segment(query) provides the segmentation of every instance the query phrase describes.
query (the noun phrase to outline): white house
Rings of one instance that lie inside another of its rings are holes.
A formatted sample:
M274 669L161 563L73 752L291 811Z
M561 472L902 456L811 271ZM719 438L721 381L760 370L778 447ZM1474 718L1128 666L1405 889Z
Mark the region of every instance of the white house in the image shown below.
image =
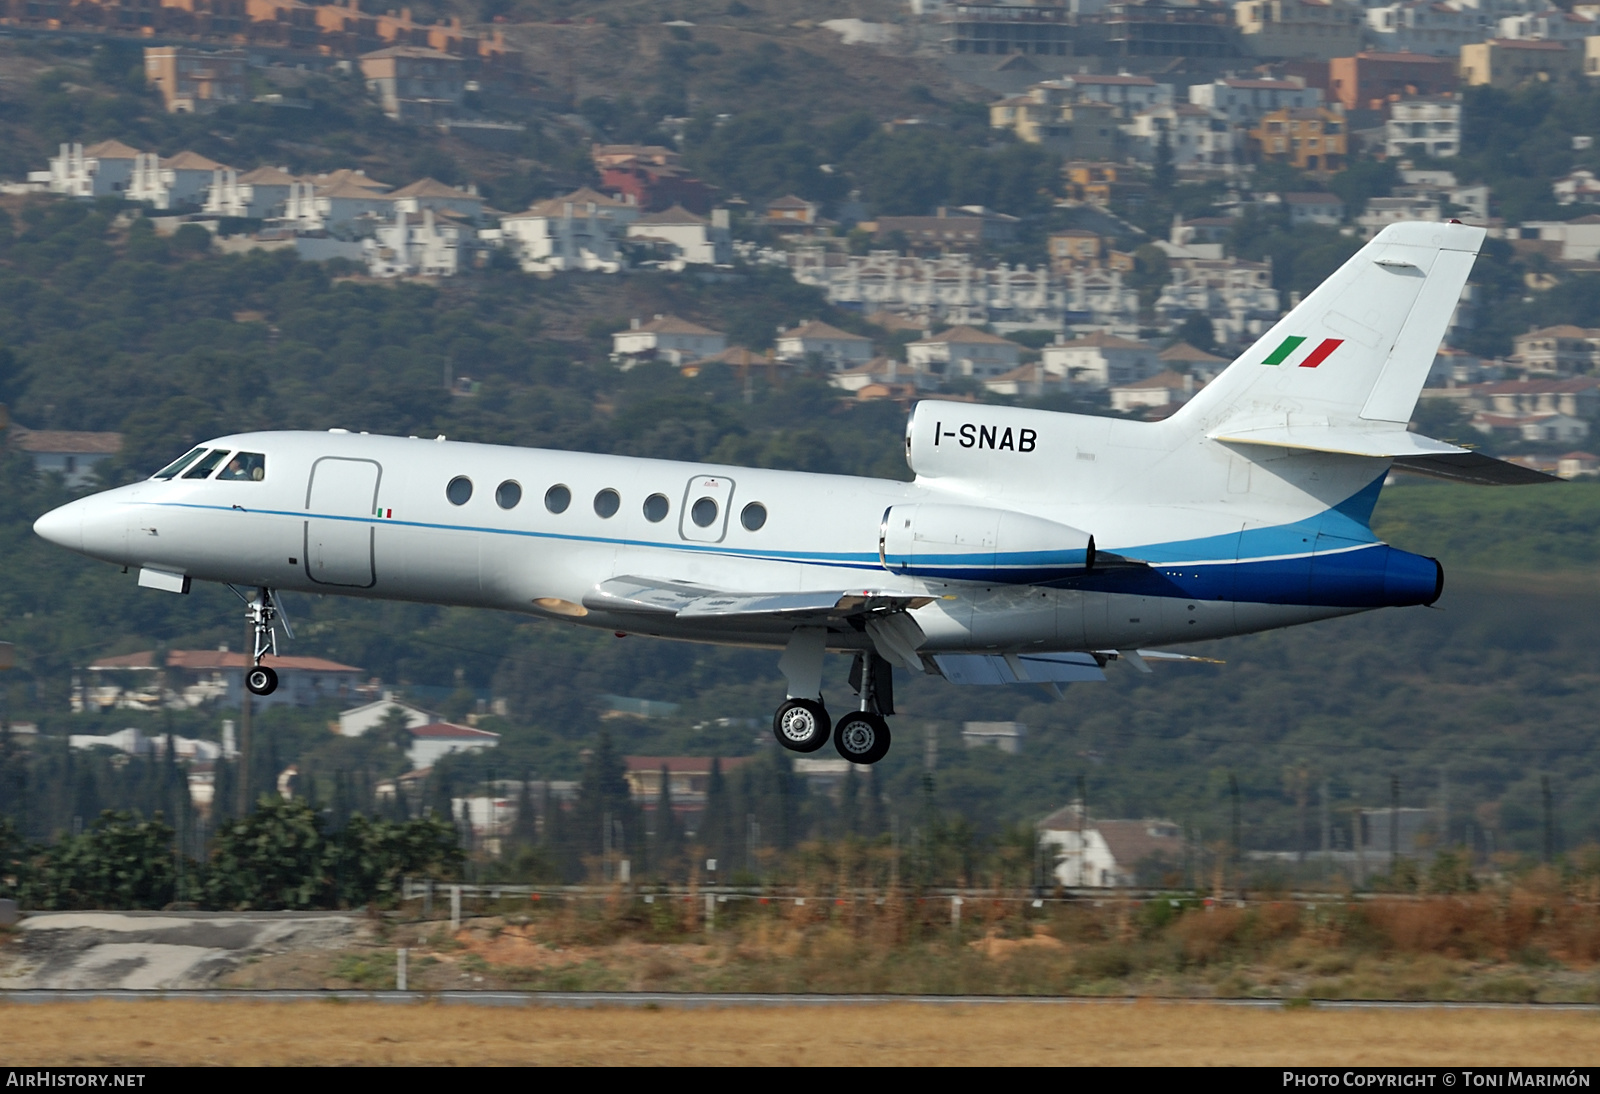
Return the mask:
M776 346L778 357L792 361L802 361L814 353L833 371L847 370L867 363L874 357L870 338L848 332L819 321L810 321L779 333Z
M218 167L213 173L203 211L217 216L262 219L280 215L296 178L282 168L260 167L241 174L230 167Z
M1314 108L1323 105L1323 91L1319 88L1307 87L1303 78L1273 79L1224 77L1207 84L1193 84L1188 89L1188 97L1191 104L1222 115L1233 125L1252 126L1259 122L1263 114L1285 108Z
M1224 115L1204 107L1187 104L1162 104L1137 112L1125 128L1130 152L1143 163L1155 163L1163 135L1175 166L1231 163L1235 157L1236 130Z
M437 215L431 207L424 207L420 217L397 210L394 221L377 226L372 237L362 241L369 273L373 276L383 278L406 276L443 277L453 276L460 271L462 246L474 234L471 228L443 214Z
M72 710L123 708L146 709L167 705L176 708L195 707L214 702L224 706L239 706L244 693L243 678L249 664L248 655L223 648L216 650L170 650L161 664L152 650L100 659L87 666L92 685L73 684ZM354 695L362 674L358 668L315 657L276 656L270 663L279 675L279 687L270 695L253 698L256 709L280 705L311 706L326 700L347 699ZM160 670L165 669L165 692L131 686L135 679L160 680Z
M691 265L731 265L733 255L728 210L714 209L710 221L676 205L665 211L641 215L626 227L626 238L630 241L655 245L667 254L664 268L681 270Z
M1022 345L967 326L959 326L908 344L906 348L908 361L918 372L947 379L959 376L987 379L1015 369L1021 362Z
M1174 101L1174 85L1158 83L1149 76L1133 75L1124 72L1114 75L1094 75L1085 73L1065 76L1061 81L1048 81L1042 86L1066 88L1078 100L1104 102L1116 107L1122 117L1129 117L1144 109L1160 105L1171 105Z
M1507 39L1540 40L1567 43L1581 42L1586 38L1598 33L1595 20L1553 7L1543 11L1507 16L1499 21L1499 38Z
M586 187L564 196L536 203L524 212L502 217L501 230L516 251L522 270L535 274L577 270L616 273L624 267L618 243L640 212L638 206L613 199Z
M1051 372L1039 362L1020 365L1014 369L982 381L982 387L995 394L1022 397L1034 397L1059 392L1065 383L1062 377Z
M613 358L623 362L625 367L638 361L659 359L668 361L676 366L721 354L728 348L726 335L686 320L659 314L648 322L632 319L629 329L613 333Z
M1216 337L1223 343L1236 343L1262 334L1281 315L1278 292L1272 285L1270 264L1234 258L1220 260L1182 259L1171 262L1168 282L1157 299L1154 311L1163 323L1176 324L1193 315L1203 315L1211 320Z
M399 710L404 717L406 726L413 729L436 721L436 716L420 707L387 696L384 698L345 710L338 717L338 734L348 737L360 737L383 724L392 710Z
M1121 412L1145 409L1175 408L1188 401L1201 386L1193 376L1168 370L1147 378L1122 385L1112 386L1109 391L1112 409Z
M62 474L66 487L74 489L95 483L97 465L115 456L121 449L124 435L113 432L59 431L39 431L13 425L8 432L6 440L11 448L29 454L37 472L52 472Z
M1478 12L1435 0L1406 0L1366 9L1369 36L1376 41L1379 50L1392 53L1403 52L1458 58L1462 46L1483 41L1488 35Z
M164 160L153 153L141 153L135 157L127 191L129 200L147 203L157 210L176 210L191 207L200 207L217 171L224 166L194 152L185 151Z
M1385 151L1388 158L1395 159L1420 153L1437 158L1457 157L1461 146L1461 100L1453 97L1403 99L1390 104L1390 115L1385 126Z
M1157 348L1148 344L1101 332L1095 332L1081 338L1045 346L1041 353L1042 366L1050 373L1076 386L1102 389L1134 382L1155 374L1161 370Z
M1181 865L1185 845L1180 827L1173 822L1161 819L1129 820L1102 820L1085 817L1078 802L1048 816L1037 825L1040 842L1056 852L1055 873L1058 884L1071 888L1132 886L1140 881L1140 871Z
M449 213L476 223L482 219L486 200L478 193L475 183L463 188L452 187L429 177L417 181L389 193L396 211L416 215L427 209L440 213Z
M445 722L435 722L411 728L412 743L407 755L414 769L430 768L442 757L454 752L485 749L499 746L500 735L492 732Z
M301 179L292 184L285 202L283 220L296 231L307 232L326 231L336 233L347 230L362 218L380 221L392 219L395 201L386 193L387 188L374 180L357 179L337 173L326 181Z
M95 198L123 193L128 188L136 158L140 155L138 150L113 139L86 146L76 143L60 145L60 154L50 159L48 172L30 173L30 181L47 183L50 192L81 198Z
M1336 195L1324 192L1286 192L1281 195L1281 202L1287 213L1291 227L1309 224L1336 226L1342 222L1344 209L1343 201Z
M134 726L105 735L69 734L69 748L84 750L98 748L109 748L127 755L165 757L169 737L163 733L147 736ZM214 741L184 737L173 734L172 739L174 757L183 760L214 761L225 756L224 745Z
M1600 204L1600 181L1592 171L1581 167L1554 181L1552 188L1553 194L1558 204Z
M1561 242L1561 260L1567 261L1600 262L1600 214L1590 214L1570 221L1545 222L1541 221L1525 221L1521 226L1521 237Z

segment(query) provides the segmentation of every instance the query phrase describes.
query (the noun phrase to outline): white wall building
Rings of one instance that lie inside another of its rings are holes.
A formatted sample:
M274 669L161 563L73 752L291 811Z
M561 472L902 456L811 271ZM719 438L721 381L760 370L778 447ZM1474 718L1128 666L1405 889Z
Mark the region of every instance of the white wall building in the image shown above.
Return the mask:
M1271 264L1235 259L1217 260L1194 259L1173 261L1168 280L1153 309L1161 322L1175 326L1190 316L1202 315L1210 318L1216 338L1222 343L1238 343L1261 336L1281 315L1278 292L1272 285Z
M338 731L340 735L350 737L362 736L383 724L392 710L398 709L404 717L407 728L414 728L434 722L436 718L431 712L388 696L382 699L345 710L338 717Z
M929 257L903 256L894 251L875 251L863 256L842 254L819 247L800 247L787 259L796 281L824 289L831 303L869 313L880 311L913 318L923 324L990 324L1001 330L1083 328L1106 328L1133 333L1138 327L1138 295L1115 270L1080 268L1057 272L1021 264L982 267L970 255L956 254Z
M1046 371L1077 387L1104 389L1141 380L1161 371L1158 350L1150 344L1095 331L1081 338L1045 346L1041 352L1041 362Z
M1158 83L1149 76L1124 74L1102 75L1081 74L1064 76L1060 81L1043 82L1040 86L1048 88L1064 88L1078 100L1104 102L1116 107L1121 117L1128 118L1142 110L1157 106L1171 106L1175 101L1173 85Z
M292 184L285 202L283 221L296 231L341 233L350 231L357 221L386 221L392 218L395 203L382 185L369 181L364 183L345 176L326 182L302 179Z
M677 205L662 212L642 215L626 227L626 237L631 241L654 245L667 253L663 268L681 270L691 265L731 265L733 255L728 210L716 209L709 221Z
M1368 8L1366 12L1369 36L1380 50L1387 52L1410 52L1434 56L1458 57L1462 46L1484 40L1487 30L1478 12L1433 0L1407 0L1403 2Z
M1436 158L1457 157L1461 146L1461 121L1462 105L1460 99L1439 97L1403 99L1390 104L1390 114L1385 131L1385 149L1387 157L1394 159L1419 153Z
M1223 114L1199 106L1180 104L1157 106L1138 112L1124 128L1130 153L1142 163L1156 163L1162 136L1166 137L1173 164L1179 167L1201 164L1219 165L1234 162L1236 129Z
M388 194L394 202L394 210L415 216L426 210L447 214L476 223L482 220L486 200L479 195L475 183L463 188L452 187L429 177L416 181Z
M456 275L461 269L463 248L475 234L471 228L444 215L437 215L432 208L424 207L420 217L399 210L393 221L376 227L372 238L362 241L369 272L372 276L383 278L406 276L447 277Z
M454 752L498 747L500 734L445 722L435 722L411 728L412 746L406 753L414 769L431 768L440 758Z
M1040 842L1055 851L1054 875L1061 886L1072 888L1130 886L1138 883L1140 867L1178 867L1183 859L1184 841L1178 824L1160 819L1132 820L1100 820L1082 816L1077 802L1046 817L1038 826Z
M1283 108L1311 108L1323 105L1322 89L1307 87L1302 78L1274 79L1224 77L1207 84L1193 84L1188 89L1189 103L1221 115L1234 125L1252 126L1259 122L1263 114Z
M107 140L86 147L81 144L62 144L58 155L50 159L48 172L30 172L30 182L45 182L50 192L81 198L95 198L120 194L127 190L136 158L140 155L138 150L114 140Z
M501 231L514 249L524 272L543 273L579 270L618 273L624 265L619 243L640 212L637 206L613 199L586 187L567 195L537 203L524 212L501 218Z
M906 348L908 362L919 372L929 376L950 379L958 376L985 379L999 376L1018 367L1023 347L1019 344L967 326L959 326L908 344Z
M242 174L230 167L219 167L213 174L203 211L217 216L261 219L281 216L295 177L281 168L261 167Z
M1546 11L1508 16L1501 19L1499 25L1499 37L1506 39L1539 40L1576 44L1598 32L1595 20L1554 8Z
M129 200L145 203L158 210L175 210L200 207L217 171L225 166L190 151L185 151L164 160L153 153L141 153L135 157L126 193Z
M646 323L633 318L629 330L614 332L612 357L627 363L645 360L666 360L676 366L721 354L728 348L726 335L686 320L664 315L657 315Z
M833 371L848 370L865 364L873 359L873 348L870 338L848 332L819 321L811 321L779 333L776 344L777 354L782 359L798 362L804 361L810 354L815 354Z

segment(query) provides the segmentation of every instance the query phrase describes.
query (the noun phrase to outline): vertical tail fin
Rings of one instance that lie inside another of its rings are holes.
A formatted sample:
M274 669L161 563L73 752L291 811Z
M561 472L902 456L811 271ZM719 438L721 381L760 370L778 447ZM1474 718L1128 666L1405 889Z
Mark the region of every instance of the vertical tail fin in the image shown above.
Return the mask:
M1455 223L1410 222L1389 225L1169 420L1190 422L1208 432L1312 426L1356 427L1367 430L1405 428L1486 233L1484 229Z

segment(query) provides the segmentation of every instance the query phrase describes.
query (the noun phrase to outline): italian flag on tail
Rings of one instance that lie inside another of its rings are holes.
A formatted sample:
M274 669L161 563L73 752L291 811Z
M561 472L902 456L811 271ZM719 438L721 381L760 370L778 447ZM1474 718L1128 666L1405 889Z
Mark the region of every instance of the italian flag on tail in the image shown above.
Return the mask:
M1323 340L1298 363L1298 367L1307 368L1316 368L1322 363L1342 344L1343 340L1330 338ZM1301 336L1289 336L1262 362L1266 365L1278 366L1283 364L1300 349L1307 339Z

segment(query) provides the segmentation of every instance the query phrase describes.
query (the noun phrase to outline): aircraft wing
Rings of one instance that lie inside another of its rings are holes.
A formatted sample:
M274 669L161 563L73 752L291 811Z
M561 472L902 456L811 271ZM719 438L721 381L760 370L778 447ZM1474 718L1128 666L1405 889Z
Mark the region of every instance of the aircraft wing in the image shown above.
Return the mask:
M599 583L583 598L583 605L590 610L665 616L686 620L751 619L797 620L806 618L837 619L915 609L933 601L935 596L882 590L833 590L814 592L768 592L723 590L695 584L635 576L621 576Z

